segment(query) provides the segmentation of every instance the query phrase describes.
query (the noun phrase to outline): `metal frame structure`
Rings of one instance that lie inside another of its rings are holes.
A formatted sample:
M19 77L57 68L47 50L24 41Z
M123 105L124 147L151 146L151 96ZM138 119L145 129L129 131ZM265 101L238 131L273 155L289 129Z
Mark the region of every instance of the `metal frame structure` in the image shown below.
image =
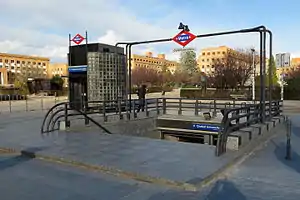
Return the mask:
M266 112L265 101L266 103L265 94L265 90L266 82L265 84L266 62L266 34L269 33L269 56L271 60L272 54L272 32L262 25L257 27L245 29L230 31L212 33L196 35L196 38L203 38L217 36L237 34L244 33L254 33L258 32L260 35L260 81L261 85L260 96L261 113L262 117L261 122L264 123L266 119L266 115L265 110ZM132 46L143 44L158 43L167 42L172 41L172 38L167 38L165 39L160 39L143 41L133 42L120 42L116 43L116 47L120 45L126 45L126 52L128 67L128 73L126 79L127 84L126 91L126 101L128 101L128 95L129 93L129 113L132 110L131 105L132 100L131 97L131 92L132 88L131 77L132 66L131 64ZM272 74L271 62L269 62L269 69L270 67L269 76L269 94L268 99L270 103L272 100L272 90L273 86L271 78ZM269 113L271 113L271 106L269 109ZM273 118L270 114L268 118Z

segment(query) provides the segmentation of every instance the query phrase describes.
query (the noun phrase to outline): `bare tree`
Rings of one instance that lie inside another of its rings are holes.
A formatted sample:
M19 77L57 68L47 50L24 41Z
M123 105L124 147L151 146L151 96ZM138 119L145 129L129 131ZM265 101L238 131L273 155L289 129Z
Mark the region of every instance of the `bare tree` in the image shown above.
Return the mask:
M251 76L253 68L253 55L251 49L237 49L235 50L230 50L227 54L223 59L216 59L213 63L214 69L215 67L214 73L210 75L209 80L210 84L217 88L223 88L221 89L227 88L236 89L244 86L246 82ZM256 66L258 58L257 60L255 56L255 61L254 66Z
M132 70L132 83L135 85L137 85L149 83L152 85L155 85L160 83L161 81L161 76L159 72L155 69L150 67L149 68L145 67L137 67Z

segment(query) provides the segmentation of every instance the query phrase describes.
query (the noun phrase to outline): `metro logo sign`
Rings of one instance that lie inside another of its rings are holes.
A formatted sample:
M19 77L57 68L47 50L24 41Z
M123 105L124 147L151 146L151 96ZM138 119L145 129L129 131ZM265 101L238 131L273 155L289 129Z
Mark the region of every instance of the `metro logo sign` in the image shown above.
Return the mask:
M196 38L196 37L198 37L193 34L187 31L183 30L174 37L171 39L175 42L184 47Z

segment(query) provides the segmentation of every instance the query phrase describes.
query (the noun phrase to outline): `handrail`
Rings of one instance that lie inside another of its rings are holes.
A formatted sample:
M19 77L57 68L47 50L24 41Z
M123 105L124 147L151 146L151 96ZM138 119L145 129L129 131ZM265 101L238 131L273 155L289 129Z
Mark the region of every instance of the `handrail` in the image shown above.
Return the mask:
M48 110L43 120L41 128L41 133L45 133L44 128L46 121L50 113L56 108L62 105L68 104L68 102L63 102L56 104Z
M246 127L254 123L256 123L260 121L262 117L258 111L261 108L262 104L257 104L255 105L248 105L242 106L238 108L234 108L228 109L226 108L222 110L223 114L223 119L222 119L220 131L219 130L218 137L216 151L216 155L219 156L225 152L226 152L226 149L227 139L230 133L233 131L239 130L241 128ZM271 106L271 110L274 109L279 110L271 116L276 116L280 115L281 111L279 108L283 106L279 103L283 101L282 100L278 100L274 101L265 103L265 107L267 105ZM247 117L246 121L241 123L240 124L240 119L244 118ZM232 121L234 121L237 123L233 124L232 125ZM243 112L241 111L246 111L245 113L241 114ZM230 114L233 116L229 117L229 115ZM251 119L249 118L252 117Z

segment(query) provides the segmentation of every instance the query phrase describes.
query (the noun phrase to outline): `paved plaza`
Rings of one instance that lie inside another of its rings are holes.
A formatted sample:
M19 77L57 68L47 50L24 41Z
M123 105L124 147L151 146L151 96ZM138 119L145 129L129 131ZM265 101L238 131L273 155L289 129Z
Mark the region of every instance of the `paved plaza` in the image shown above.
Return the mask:
M45 110L38 110L30 112L16 112L0 114L0 148L22 150L28 152L35 152L37 158L32 158L21 156L17 153L0 153L0 182L0 191L6 200L15 199L26 199L30 200L51 199L137 199L143 200L178 199L210 199L217 200L226 198L239 200L258 199L283 199L298 200L300 195L299 185L300 175L300 147L296 145L300 142L299 129L300 115L296 115L295 110L299 109L298 102L288 102L285 107L293 122L292 148L293 150L292 161L285 160L285 132L284 128L274 130L274 137L267 143L242 163L231 168L224 176L206 187L193 187L201 184L207 177L230 161L235 154L230 154L219 157L214 157L214 147L203 145L159 140L140 137L134 137L116 134L112 135L107 135L98 130L88 129L84 131L56 132L42 136L40 130ZM82 167L84 163L87 167Z

